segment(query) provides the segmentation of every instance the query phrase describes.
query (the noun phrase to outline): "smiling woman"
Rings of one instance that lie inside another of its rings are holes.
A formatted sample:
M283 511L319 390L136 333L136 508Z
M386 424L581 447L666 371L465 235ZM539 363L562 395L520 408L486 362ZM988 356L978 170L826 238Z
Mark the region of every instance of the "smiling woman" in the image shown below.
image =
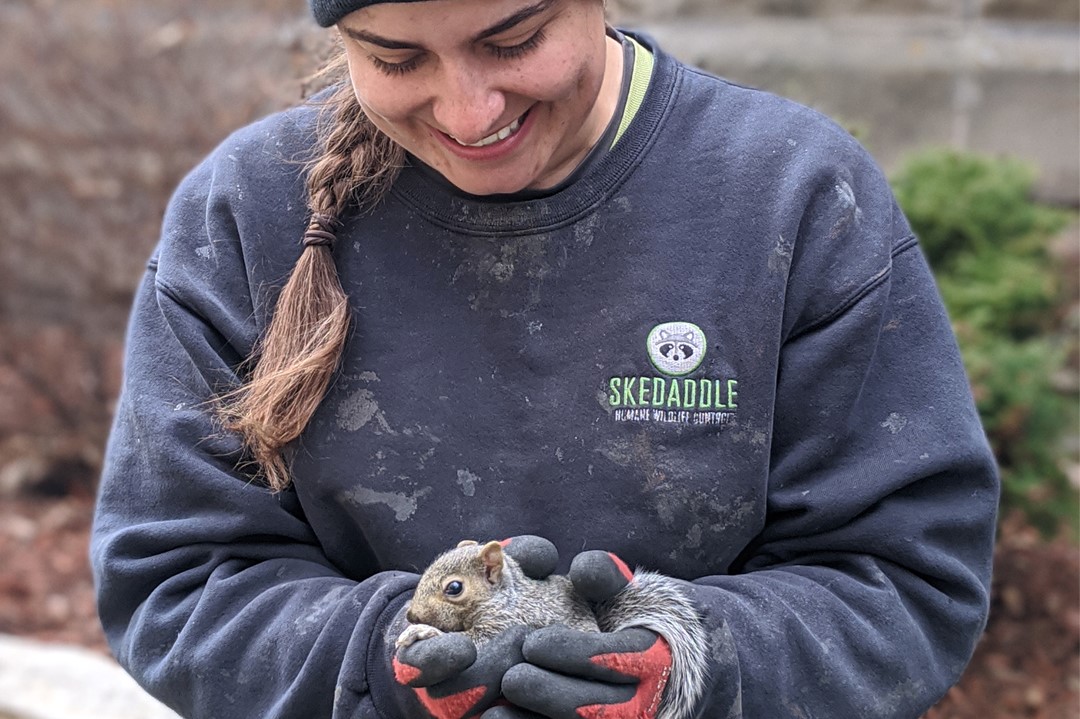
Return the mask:
M187 717L446 719L688 719L692 717L917 717L959 677L985 620L998 483L947 320L915 238L876 165L846 132L806 107L685 67L646 36L608 26L602 0L310 0L316 20L342 40L333 85L310 102L237 131L185 179L173 198L132 314L123 387L101 484L91 548L101 620L116 657L148 690ZM534 629L514 625L479 645L462 632L413 631L399 648L422 566L462 537L475 548L429 598L452 603L467 631L485 606L521 607ZM594 612L600 632L557 626L566 603ZM555 584L566 602L544 603Z
M618 103L623 60L622 43L606 34L603 5L599 0L548 0L525 6L514 0L446 0L430 3L386 3L367 6L342 18L337 25L344 39L352 85L365 115L386 135L463 191L481 195L551 187L566 178L597 142L608 125Z

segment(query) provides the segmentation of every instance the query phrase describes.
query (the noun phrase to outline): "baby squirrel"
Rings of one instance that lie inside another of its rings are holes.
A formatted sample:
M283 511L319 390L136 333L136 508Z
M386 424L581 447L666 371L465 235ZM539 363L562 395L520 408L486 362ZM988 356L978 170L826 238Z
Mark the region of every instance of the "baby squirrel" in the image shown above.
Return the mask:
M588 603L575 593L569 578L554 574L543 580L527 577L515 560L504 552L499 542L492 541L480 546L476 541L466 540L437 557L422 574L406 614L410 625L399 635L396 644L399 648L445 632L465 632L478 646L509 628L524 624L533 629L559 623L583 631L599 631L596 618Z
M463 632L479 646L502 631L523 624L535 628L560 623L582 631L616 632L634 626L652 630L666 639L673 656L670 677L656 719L685 719L693 715L706 683L709 652L708 638L685 583L654 572L638 569L629 583L611 597L605 590L596 594L607 598L591 604L576 592L568 576L553 575L541 580L529 578L516 560L504 552L500 543L493 541L483 545L467 540L437 557L423 573L405 615L410 624L396 639L397 649L446 632Z

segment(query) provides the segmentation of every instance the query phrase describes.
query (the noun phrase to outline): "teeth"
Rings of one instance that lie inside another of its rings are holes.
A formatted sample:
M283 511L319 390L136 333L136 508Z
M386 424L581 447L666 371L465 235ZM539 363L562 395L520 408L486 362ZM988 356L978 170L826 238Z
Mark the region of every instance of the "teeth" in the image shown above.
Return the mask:
M504 140L519 130L521 126L520 118L517 118L509 125L476 143L468 144L462 142L456 138L452 138L463 146L472 147L482 147L490 145L496 142Z

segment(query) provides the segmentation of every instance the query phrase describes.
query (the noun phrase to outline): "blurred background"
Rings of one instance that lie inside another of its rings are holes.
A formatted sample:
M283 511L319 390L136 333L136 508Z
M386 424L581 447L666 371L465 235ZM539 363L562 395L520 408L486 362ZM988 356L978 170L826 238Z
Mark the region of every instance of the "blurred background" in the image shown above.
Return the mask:
M1077 548L1080 432L1080 261L1080 0L622 0L610 8L618 25L647 31L680 58L733 80L794 98L831 116L861 140L885 168L934 268L957 332L986 429L1001 465L1004 484L991 620L964 680L926 716L931 719L1004 717L1075 718L1080 716L1080 552ZM0 717L165 717L151 704L98 698L115 679L96 620L86 550L94 492L119 381L124 326L135 283L154 244L165 205L178 180L233 128L298 101L328 37L309 20L302 0L81 0L0 0L0 475Z

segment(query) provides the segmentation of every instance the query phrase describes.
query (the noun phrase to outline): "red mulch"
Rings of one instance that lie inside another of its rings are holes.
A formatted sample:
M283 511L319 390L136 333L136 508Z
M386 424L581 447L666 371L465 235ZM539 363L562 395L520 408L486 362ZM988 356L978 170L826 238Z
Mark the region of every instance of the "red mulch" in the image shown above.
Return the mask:
M1080 714L1080 549L1066 541L1043 543L1020 522L1006 522L996 556L992 612L987 632L960 683L924 719L1076 719ZM80 645L102 652L108 652L96 618L87 554L92 498L86 495L57 498L0 499L0 632Z
M1032 529L1015 520L1003 524L995 559L991 612L987 630L961 682L926 715L926 719L1024 719L1077 719L1080 715L1080 548L1065 540L1043 543Z
M108 653L105 640L97 620L93 588L88 561L89 532L93 499L85 497L0 499L0 633L29 636L44 640L75 644Z

